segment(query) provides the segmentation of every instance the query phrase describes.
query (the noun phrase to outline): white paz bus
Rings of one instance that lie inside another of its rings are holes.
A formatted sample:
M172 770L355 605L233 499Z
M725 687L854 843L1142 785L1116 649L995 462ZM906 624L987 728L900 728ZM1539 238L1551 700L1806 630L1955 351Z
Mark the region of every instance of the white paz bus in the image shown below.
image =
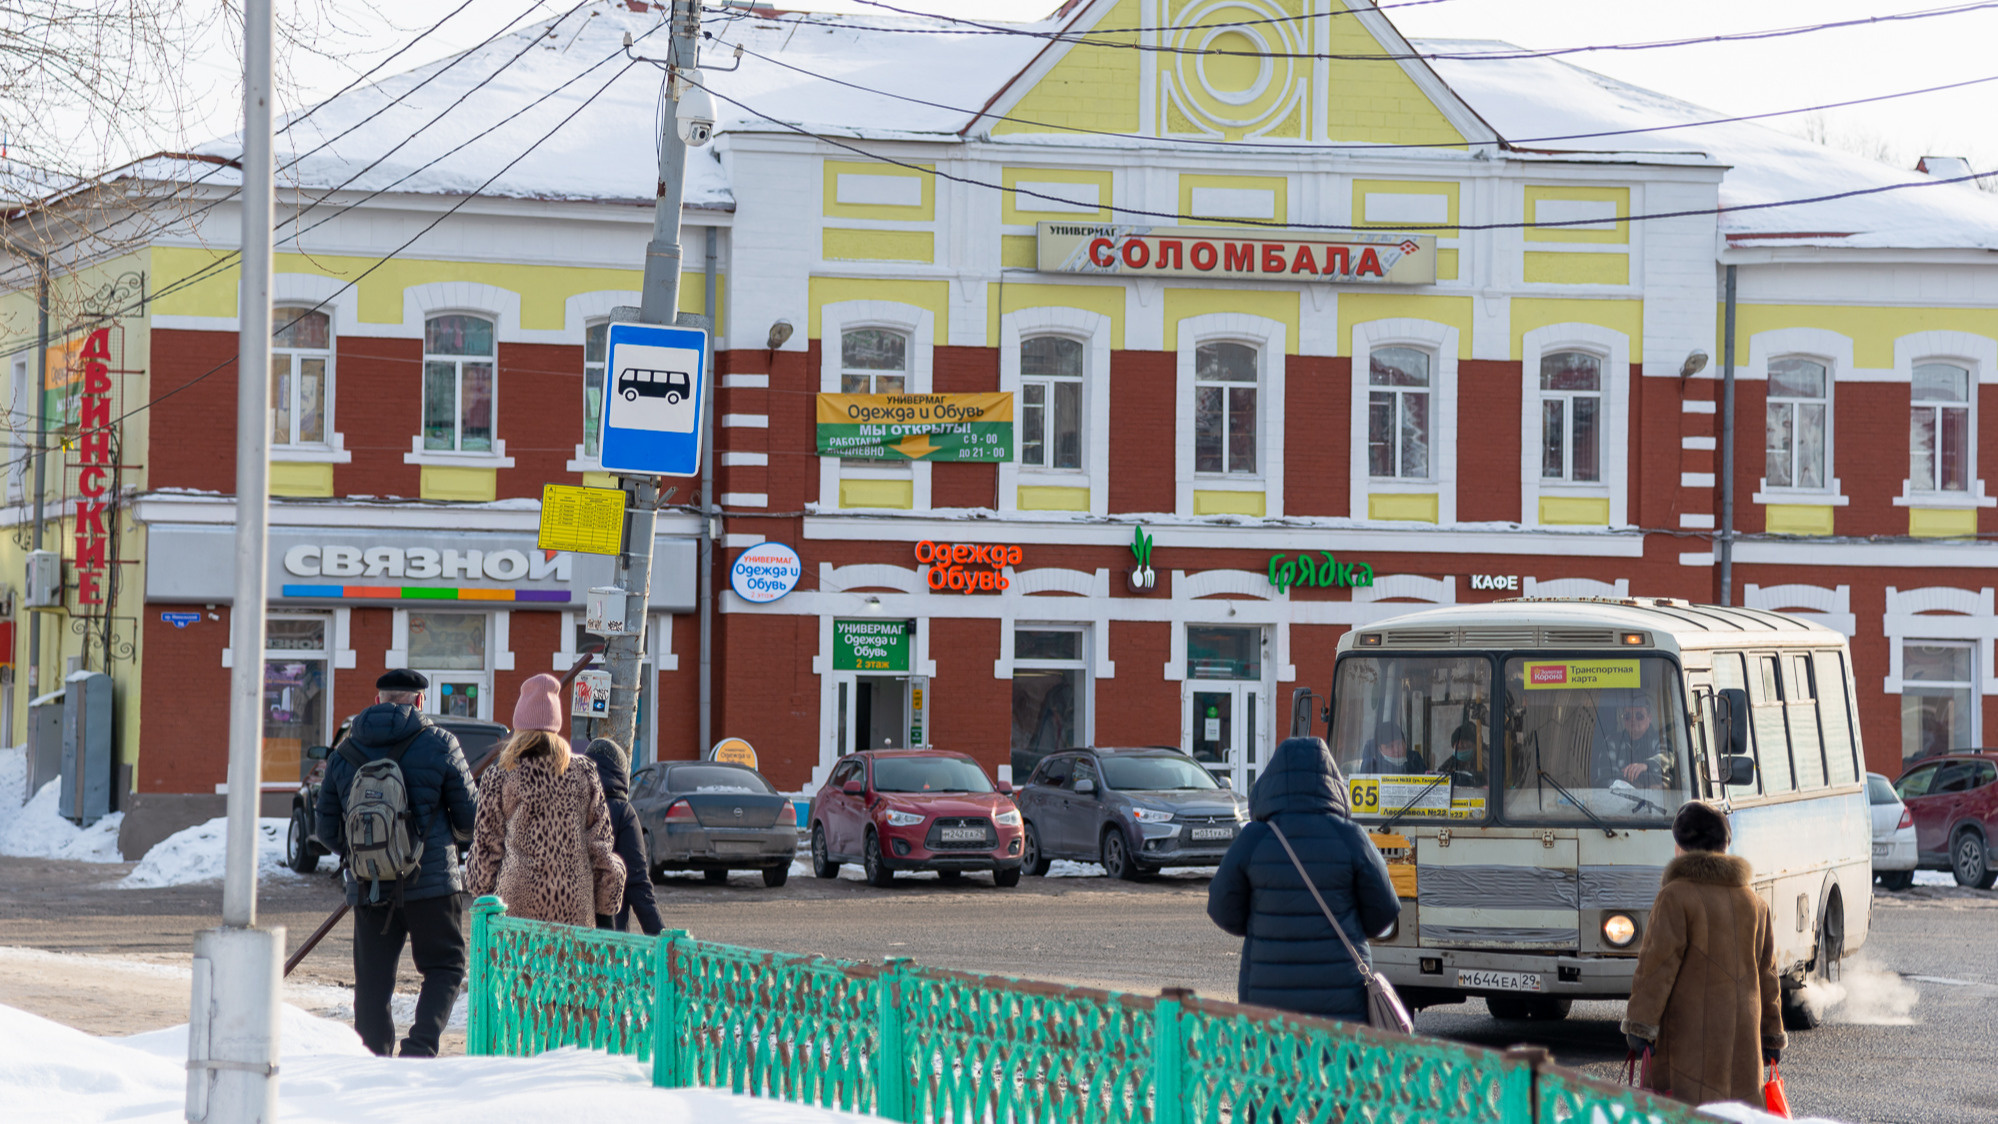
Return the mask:
M1732 851L1754 865L1754 889L1770 907L1787 1023L1805 1028L1819 1017L1794 998L1808 978L1831 979L1867 936L1871 902L1870 827L1849 654L1842 634L1781 614L1660 599L1510 601L1416 612L1350 631L1338 645L1329 709L1329 742L1350 786L1354 813L1386 857L1404 909L1395 930L1371 943L1375 961L1413 1008L1482 996L1495 1017L1559 1019L1576 998L1626 998L1662 870L1675 854L1669 824L1684 801L1702 798L1725 809L1733 829Z

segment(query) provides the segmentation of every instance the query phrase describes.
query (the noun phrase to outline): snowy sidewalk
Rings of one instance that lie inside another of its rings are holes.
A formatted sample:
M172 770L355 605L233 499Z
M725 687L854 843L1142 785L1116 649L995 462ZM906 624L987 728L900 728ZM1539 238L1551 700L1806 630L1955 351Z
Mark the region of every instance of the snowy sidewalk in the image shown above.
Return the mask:
M279 1118L301 1124L491 1124L567 1124L579 1120L639 1119L668 1124L855 1124L880 1119L704 1090L663 1090L650 1086L650 1068L631 1059L567 1048L529 1059L498 1058L382 1059L369 1055L349 1028L287 1005L283 1018ZM0 1039L11 1044L0 1056L0 1100L10 1124L180 1124L185 1093L186 1025L122 1039L100 1038L0 1005Z

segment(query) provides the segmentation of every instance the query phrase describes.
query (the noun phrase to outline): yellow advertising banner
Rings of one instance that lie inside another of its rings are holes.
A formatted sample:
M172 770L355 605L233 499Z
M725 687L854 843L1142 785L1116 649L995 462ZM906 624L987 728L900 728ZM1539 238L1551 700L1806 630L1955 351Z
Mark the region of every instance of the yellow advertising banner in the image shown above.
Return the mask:
M1002 462L1012 460L1013 394L1004 392L959 394L821 394L817 396L817 451L819 455L889 460Z
M1636 689L1642 686L1638 660L1574 660L1570 661L1530 661L1524 664L1525 689Z

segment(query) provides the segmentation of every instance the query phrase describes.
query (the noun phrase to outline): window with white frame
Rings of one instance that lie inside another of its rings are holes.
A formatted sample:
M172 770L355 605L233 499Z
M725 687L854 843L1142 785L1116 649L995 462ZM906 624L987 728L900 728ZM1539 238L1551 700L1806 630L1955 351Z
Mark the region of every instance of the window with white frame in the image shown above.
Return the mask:
M494 449L496 334L493 320L468 314L446 314L427 318L425 328L423 423L424 450L490 454Z
M1045 335L1022 338L1020 346L1019 464L1030 467L1063 470L1082 470L1083 386L1085 347L1080 341L1063 336Z
M1368 436L1369 475L1376 478L1427 480L1431 477L1432 403L1431 355L1405 346L1374 349L1369 356Z
M1911 490L1918 492L1970 491L1971 474L1971 380L1968 368L1947 362L1925 362L1914 365L1911 391L1910 470Z
M1259 470L1258 389L1260 358L1257 348L1240 342L1211 341L1197 344L1195 356L1195 473L1221 475L1256 475Z
M590 325L586 328L584 352L584 410L585 428L583 442L584 457L593 459L599 457L600 424L602 411L607 357L607 339L608 321Z
M1089 694L1084 629L1054 626L1023 625L1015 629L1012 686L1012 749L1051 753L1089 743L1084 723L1088 710Z
M1902 641L1901 705L1903 760L1920 759L1977 745L1976 718L1977 702L1975 644L1965 641L1909 639Z
M1827 487L1827 443L1829 371L1824 364L1805 358L1789 357L1771 360L1768 366L1768 396L1766 410L1766 486L1818 490Z
M262 693L262 764L266 779L287 780L305 765L304 748L328 743L332 619L326 614L273 614L267 622Z
M276 328L271 347L271 441L274 446L324 446L329 442L332 365L331 319L326 313L308 308L279 307L272 311Z
M1546 353L1540 359L1541 447L1541 475L1543 480L1594 483L1602 478L1603 364L1600 356L1573 350Z
M842 332L840 391L847 394L901 394L906 392L909 340L907 333L883 328L860 328ZM844 464L897 467L878 458L841 458Z

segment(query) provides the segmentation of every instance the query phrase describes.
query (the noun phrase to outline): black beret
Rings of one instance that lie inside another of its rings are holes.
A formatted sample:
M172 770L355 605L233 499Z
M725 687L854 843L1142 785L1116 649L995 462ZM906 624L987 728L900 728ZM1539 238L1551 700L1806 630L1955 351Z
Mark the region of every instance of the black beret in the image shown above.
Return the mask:
M428 679L420 673L407 669L395 669L389 671L377 680L375 685L378 691L418 691L427 689L429 685Z

